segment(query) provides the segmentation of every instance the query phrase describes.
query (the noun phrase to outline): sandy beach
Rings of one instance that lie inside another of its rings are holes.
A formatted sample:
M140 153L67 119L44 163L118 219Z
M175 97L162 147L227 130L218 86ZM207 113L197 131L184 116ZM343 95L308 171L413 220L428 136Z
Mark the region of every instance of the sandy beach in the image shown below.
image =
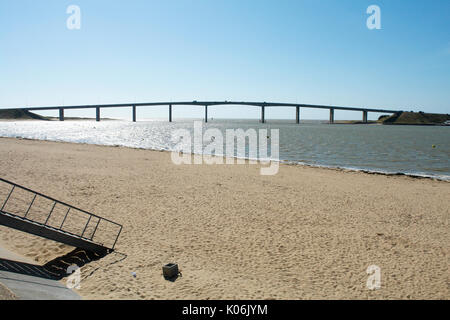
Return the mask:
M172 163L170 153L127 148L16 139L0 138L2 177L122 224L124 228L117 244L117 252L83 267L81 289L77 291L84 299L450 299L449 252L450 182L403 176L390 176L293 165L281 165L277 176L260 176L259 165L176 165ZM0 243L9 249L32 259L39 265L73 250L73 248L0 226ZM161 267L170 261L179 264L183 276L173 282L163 280ZM366 271L371 264L381 268L381 289L368 291L366 283L369 276Z

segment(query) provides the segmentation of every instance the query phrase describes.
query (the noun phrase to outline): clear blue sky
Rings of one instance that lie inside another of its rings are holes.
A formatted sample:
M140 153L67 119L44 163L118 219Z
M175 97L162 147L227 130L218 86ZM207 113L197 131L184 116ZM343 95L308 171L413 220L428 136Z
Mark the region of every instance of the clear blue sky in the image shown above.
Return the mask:
M234 0L113 1L93 0L52 1L48 0L0 0L0 107L14 107L108 103L195 100L251 100L386 108L445 113L450 113L450 0L419 1L379 0L294 0L290 1ZM259 109L249 108L211 108L210 117L259 117ZM81 10L81 30L69 30L66 26L68 5L78 5ZM373 4L381 8L381 30L369 30L366 25L368 6ZM266 118L294 118L294 109L270 109ZM138 109L138 117L167 117L167 107L151 110ZM174 109L174 116L202 116L202 108L179 108ZM327 118L327 110L304 109L301 114L305 119ZM105 111L102 115L116 117L130 117L130 110ZM336 118L360 119L362 114L351 112L336 112ZM93 111L69 111L66 115L93 115Z

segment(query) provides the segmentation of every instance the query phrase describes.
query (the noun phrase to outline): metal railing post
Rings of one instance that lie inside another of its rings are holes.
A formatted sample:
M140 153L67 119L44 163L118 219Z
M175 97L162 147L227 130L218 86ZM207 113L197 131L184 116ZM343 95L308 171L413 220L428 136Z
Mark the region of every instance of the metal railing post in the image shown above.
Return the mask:
M15 185L13 185L13 186L5 201L0 210L1 211L3 211L4 208L11 195L15 188Z
M90 239L91 240L93 240L93 238L98 227L101 220L100 218L99 218L95 228Z
M35 200L37 195L35 194L32 201L31 202L24 216L25 219L27 215L28 215L29 211L31 208Z
M61 230L66 219L69 212L71 208L69 206L69 209L68 209L66 214L63 220L59 229Z
M123 227L121 226L120 225L120 229L118 234L112 247L112 249L114 249L117 241L121 233Z
M49 214L44 224L45 225L47 225L47 221L48 222L51 215L56 205L56 201L55 201Z
M83 231L81 235L82 238L90 222L92 216L90 215L88 220Z

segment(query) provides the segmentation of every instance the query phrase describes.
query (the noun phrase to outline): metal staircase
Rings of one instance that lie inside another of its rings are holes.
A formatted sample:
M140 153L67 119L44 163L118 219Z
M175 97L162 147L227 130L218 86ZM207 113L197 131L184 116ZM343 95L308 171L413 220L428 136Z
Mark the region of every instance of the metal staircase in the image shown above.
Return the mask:
M4 179L0 178L0 200L5 199L0 208L0 224L12 228L62 243L75 247L101 253L113 251L122 230L122 225L70 205Z

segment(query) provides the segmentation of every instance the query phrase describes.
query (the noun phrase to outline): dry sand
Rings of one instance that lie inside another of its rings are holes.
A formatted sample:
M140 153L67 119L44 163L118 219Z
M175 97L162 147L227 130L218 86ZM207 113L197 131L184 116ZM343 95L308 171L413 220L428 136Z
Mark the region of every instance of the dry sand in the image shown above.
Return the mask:
M282 164L276 176L260 176L258 165L173 165L169 153L125 148L0 138L1 168L0 176L123 224L124 228L116 250L127 255L125 259L117 253L82 267L82 288L77 292L87 299L357 299L375 298L396 299L450 299L449 264L450 231L449 218L450 183L402 176L388 176ZM0 226L0 241L10 249L34 259L40 265L73 249L72 248ZM372 291L366 288L368 265L378 265L381 269L381 289ZM179 263L183 276L172 282L163 279L161 268L168 262Z
M0 283L0 300L17 300L17 297L6 287Z

